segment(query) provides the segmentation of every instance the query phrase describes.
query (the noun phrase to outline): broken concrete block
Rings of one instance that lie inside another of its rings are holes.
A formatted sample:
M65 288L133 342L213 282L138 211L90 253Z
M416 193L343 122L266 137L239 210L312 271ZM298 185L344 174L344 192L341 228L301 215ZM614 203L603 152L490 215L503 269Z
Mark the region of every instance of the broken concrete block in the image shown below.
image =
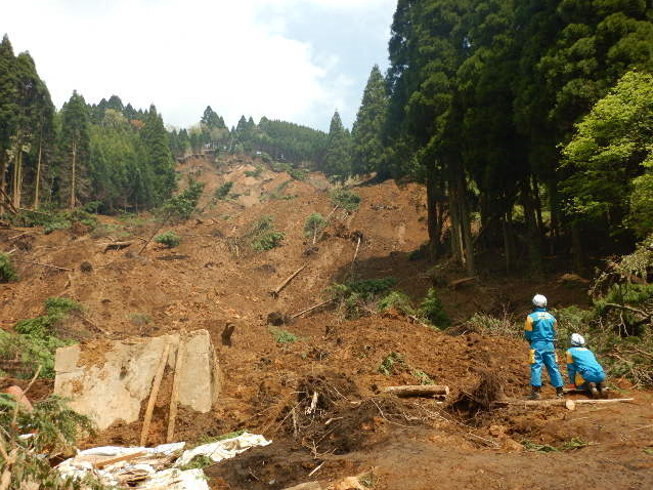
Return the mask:
M71 408L91 418L101 431L120 419L129 424L138 420L142 404L149 397L157 366L167 343L172 344L168 357L165 377L172 376L178 348L183 352L184 360L180 375L179 404L192 410L203 413L209 412L220 394L220 379L218 362L207 330L199 330L182 336L175 334L152 338L136 338L119 341L96 341L85 344L66 347L57 350L55 362L55 394L69 398Z

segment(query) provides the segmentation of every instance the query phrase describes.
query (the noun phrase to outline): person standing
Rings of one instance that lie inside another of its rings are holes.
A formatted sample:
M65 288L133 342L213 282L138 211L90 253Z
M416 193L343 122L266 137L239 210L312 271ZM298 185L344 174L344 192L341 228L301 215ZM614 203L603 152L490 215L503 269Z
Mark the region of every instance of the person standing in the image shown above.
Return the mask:
M547 297L537 293L533 298L534 311L527 316L524 328L524 336L530 344L530 354L531 376L530 381L532 390L529 398L535 400L541 398L542 374L542 365L546 367L551 383L556 389L557 396L561 398L564 394L563 386L564 382L557 364L557 356L555 351L556 331L557 321L553 315L547 311Z

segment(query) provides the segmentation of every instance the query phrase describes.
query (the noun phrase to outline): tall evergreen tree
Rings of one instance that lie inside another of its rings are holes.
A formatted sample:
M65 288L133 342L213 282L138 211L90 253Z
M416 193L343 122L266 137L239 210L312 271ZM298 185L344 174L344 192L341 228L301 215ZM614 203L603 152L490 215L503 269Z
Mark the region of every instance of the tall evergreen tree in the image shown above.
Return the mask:
M70 208L75 208L79 202L85 200L89 192L89 181L88 170L90 151L89 118L88 109L83 97L74 91L68 102L64 104L61 113L62 123L60 141L61 159L62 157L60 180L62 193L61 198L65 200Z
M158 204L170 196L176 185L175 180L174 161L171 152L167 133L164 127L162 117L158 114L155 106L152 104L144 119L144 126L141 132L141 138L143 142L147 156L147 164L154 177L153 190L154 201L153 204Z
M385 123L388 103L384 78L379 69L378 65L374 65L368 79L361 104L352 131L352 171L356 174L362 174L374 171L378 172L382 178L386 177L384 161L385 151L382 139L382 134Z
M323 165L323 172L327 175L343 181L351 174L351 137L348 131L344 128L338 111L335 111L331 121Z

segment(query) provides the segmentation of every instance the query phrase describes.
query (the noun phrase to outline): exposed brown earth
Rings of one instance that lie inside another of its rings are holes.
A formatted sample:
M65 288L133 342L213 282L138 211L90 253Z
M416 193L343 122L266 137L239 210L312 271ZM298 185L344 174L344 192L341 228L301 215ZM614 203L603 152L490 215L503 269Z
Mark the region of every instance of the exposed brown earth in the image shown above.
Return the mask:
M629 390L626 382L612 380L637 401L621 405L536 408L514 407L488 410L494 397L524 398L528 389L527 344L508 337L485 337L456 328L457 336L435 331L397 313L377 314L349 321L330 306L280 327L298 336L297 342L278 344L266 325L269 313L289 316L324 300L328 286L352 273L361 278L396 277L398 288L417 300L435 283L446 309L457 324L476 312L526 312L533 292L545 292L553 305L583 304L587 301L583 283L560 280L561 273L536 282L526 278L496 278L491 273L455 288L446 285L465 275L446 263L432 270L424 259L412 260L410 254L427 240L425 190L416 184L398 186L394 181L356 187L363 201L355 213L336 210L322 240L315 245L303 234L304 221L314 211L327 217L333 210L326 179L313 173L305 183L265 169L256 178L245 175L256 167L245 157L218 168L204 160L193 160L180 167L181 173L206 183L201 214L185 223L168 227L184 238L182 244L171 252L154 243L138 255L143 242L157 226L146 216L126 224L117 218L101 218L104 226L90 233L84 230L56 231L46 236L38 229L0 230L0 245L5 252L13 248L22 281L1 286L0 297L2 328L10 329L17 320L41 314L44 300L54 295L73 298L85 306L84 318L75 318L68 326L81 341L123 338L207 329L217 349L223 376L222 396L212 413L200 415L181 409L177 426L178 439L191 441L241 429L263 434L275 443L206 469L213 488L283 488L308 481L333 482L343 477L362 474L375 489L486 488L640 488L653 487L653 397L647 392ZM384 386L419 383L421 374L452 389L446 403L425 399L400 399L380 393ZM272 215L276 229L285 233L282 247L256 254L242 239L263 215ZM141 422L115 425L84 444L137 444ZM162 385L152 427L152 443L164 442L170 386ZM213 193L225 181L233 181L234 200L212 202ZM401 354L391 374L382 374L378 368L391 353ZM304 268L276 298L268 294L304 264ZM221 332L228 323L236 324L230 346L223 345ZM107 243L117 240L133 240L131 247L105 252ZM27 231L29 246L16 247L8 239ZM102 348L86 354L88 363L102 358ZM357 261L351 265L359 235L362 239ZM39 397L50 391L47 382L40 383ZM69 272L34 264L53 264ZM120 235L128 227L132 237Z

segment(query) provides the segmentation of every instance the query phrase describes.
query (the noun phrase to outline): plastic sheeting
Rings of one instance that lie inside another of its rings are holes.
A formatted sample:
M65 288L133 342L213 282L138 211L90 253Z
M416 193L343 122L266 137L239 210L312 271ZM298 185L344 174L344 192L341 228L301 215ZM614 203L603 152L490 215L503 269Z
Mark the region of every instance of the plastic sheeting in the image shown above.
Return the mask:
M209 490L203 470L199 469L182 470L189 463L197 456L205 456L216 462L232 458L252 447L272 444L261 435L245 433L237 437L203 445L184 451L185 442L161 445L153 448L108 446L88 449L80 452L74 457L63 462L56 467L62 476L82 479L90 475L106 485L122 488L190 490Z

